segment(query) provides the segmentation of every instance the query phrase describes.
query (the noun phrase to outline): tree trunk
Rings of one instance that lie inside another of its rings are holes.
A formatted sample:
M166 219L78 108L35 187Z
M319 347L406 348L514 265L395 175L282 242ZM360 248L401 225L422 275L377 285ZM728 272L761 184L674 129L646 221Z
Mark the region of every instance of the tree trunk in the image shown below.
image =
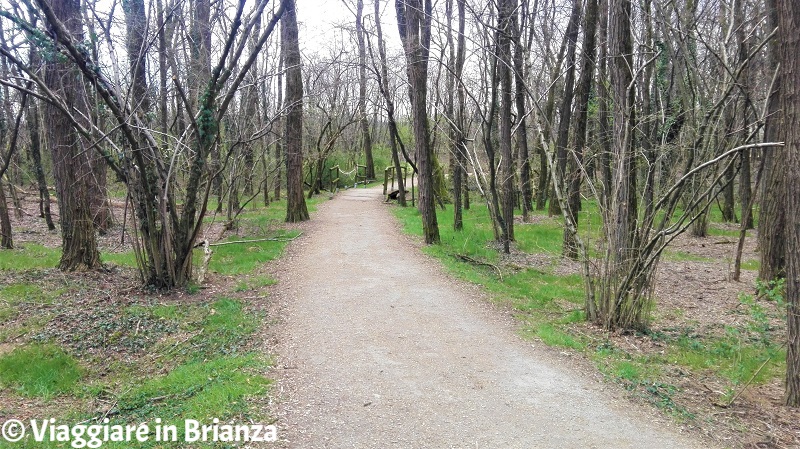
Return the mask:
M5 249L13 249L13 237L12 230L5 191L2 178L0 178L0 248ZM0 138L0 144L4 143L2 138Z
M380 16L380 0L375 0L374 4L376 32L380 67L380 71L375 70L379 77L379 88L387 107L387 117L389 128L389 137L392 159L395 169L395 173L398 189L398 202L402 207L406 207L406 193L404 172L400 162L398 146L399 140L396 124L394 120L394 103L389 93L388 70L388 66Z
M738 221L735 215L734 181L735 173L733 165L728 165L725 171L725 175L722 181L725 185L723 188L722 202L721 206L722 220L729 223L737 222ZM733 118L729 116L729 120L733 120Z
M602 198L601 202L604 208L610 207L612 182L611 161L611 145L612 137L609 114L612 104L611 95L607 87L608 73L608 31L609 21L608 17L609 5L609 0L599 0L599 6L600 16L598 37L600 44L598 59L599 63L597 88L598 96L598 132L600 152L599 159Z
M528 0L523 0L523 6L520 10L519 20L515 22L514 38L515 42L513 61L514 61L514 74L516 91L515 96L516 111L518 120L516 134L517 151L518 155L522 199L521 205L523 220L527 222L533 206L533 192L531 178L531 171L526 122L526 94L524 54L525 50L522 37L522 27Z
M614 126L612 160L613 179L610 213L606 221L608 236L607 258L609 265L604 277L604 285L601 303L602 309L603 325L608 329L619 327L628 328L641 326L641 309L637 303L640 298L630 297L631 293L625 288L620 288L619 283L633 262L633 255L636 213L635 166L632 136L634 119L633 112L634 104L632 42L630 17L631 13L631 0L610 0L609 5L609 52L612 59L611 70Z
M454 212L453 229L457 231L463 229L463 213L461 201L462 184L462 170L460 165L461 161L458 155L461 144L461 125L455 115L456 95L456 82L461 83L460 76L456 81L458 60L456 55L461 51L456 49L453 37L453 0L445 0L447 41L449 52L447 66L445 93L446 97L445 114L449 123L448 129L450 171L452 175Z
M370 135L369 124L367 119L366 102L366 89L367 85L366 64L366 54L363 24L363 0L357 0L356 11L356 30L358 46L359 70L359 96L358 100L359 116L359 121L362 138L362 147L365 155L366 177L371 180L375 179L375 170L372 150L372 140Z
M572 10L565 36L567 42L566 63L566 70L563 95L559 111L559 122L556 143L556 169L552 176L553 183L558 183L564 193L565 178L567 161L567 149L574 94L576 52L582 1L578 0L573 0ZM561 214L558 201L551 200L548 213L552 216ZM555 198L555 195L551 194L551 198Z
M739 198L741 209L741 217L745 231L753 228L753 219L751 199L752 194L751 187L752 180L751 169L751 150L745 150L740 153L741 164L739 172ZM752 81L751 73L753 69L749 66L740 77L739 83L740 87L739 116L737 144L747 143L752 105L750 95L750 85ZM736 34L738 53L737 60L741 65L747 59L749 51L746 33L744 6L744 0L734 0L734 20L733 24Z
M40 122L37 103L38 100L33 99L27 109L27 116L26 120L28 127L28 131L31 143L28 148L29 156L32 162L37 185L39 193L40 209L40 216L45 219L49 231L54 231L56 227L52 219L50 208L50 196L44 171L42 166L41 155Z
M758 244L760 257L759 280L768 281L785 275L785 240L783 231L785 227L785 218L786 184L784 167L786 150L778 147L764 150L764 171L762 177L758 234ZM782 141L781 116L780 104L781 74L777 73L767 101L767 112L764 127L764 142ZM780 60L781 43L777 37L772 39L768 47L769 67L777 67ZM776 0L767 0L767 9L768 29L774 29L778 24L778 12Z
M581 74L578 85L578 94L576 110L577 115L575 121L575 152L569 177L568 202L568 213L576 228L578 227L577 213L581 210L580 191L581 187L583 156L585 150L589 103L594 72L595 46L595 36L598 7L597 0L587 0L585 19L584 38L582 52L582 65ZM576 259L578 255L577 246L572 232L565 228L563 250L565 257Z
M786 234L786 283L788 343L787 347L786 404L791 407L800 407L800 57L800 34L796 33L800 26L800 7L795 0L779 0L779 28L778 41L782 45L781 59L782 83L781 100L784 122L783 131L785 142L787 179L786 212L787 223Z
M281 35L282 48L286 73L286 83L285 102L286 106L285 129L287 196L287 222L296 222L309 220L309 215L303 193L303 149L302 144L303 122L303 86L295 0L288 0L286 10L282 18Z
M278 65L277 86L277 101L276 114L280 115L276 120L275 127L280 130L284 129L285 118L282 109L285 105L283 96L284 92L283 87L285 60L285 52L282 44L278 47L280 52ZM276 201L280 201L281 197L282 170L282 165L288 163L284 149L283 140L283 136L277 136L274 150L275 168L275 176L273 196ZM284 24L280 23L282 36Z
M514 240L514 172L512 150L512 120L511 113L514 102L514 95L512 89L512 74L513 60L511 54L511 36L516 27L513 22L516 0L502 0L499 6L499 28L498 33L500 61L498 65L500 88L500 104L499 143L501 158L500 169L502 196L502 204L501 211L503 219L502 240L504 251L507 255L510 251L510 242Z
M41 123L38 106L38 99L32 98L26 109L26 120L30 142L28 149L28 153L31 161L39 192L40 216L45 219L48 228L51 232L56 229L50 209L50 196L44 170L42 166L41 153ZM38 51L33 45L29 51L29 65L34 68L40 64L40 56ZM38 21L38 13L35 12L32 5L29 5L29 12L31 19L31 24L35 27Z
M47 109L49 138L48 143L51 149L62 233L62 255L58 267L64 271L78 271L94 269L100 267L100 262L93 222L89 192L89 185L92 175L91 161L80 137L73 128L70 119L57 108L51 105ZM47 63L45 81L50 89L60 93L68 107L83 111L88 116L84 87L81 82L80 72L73 64L54 61ZM53 0L52 7L55 15L67 28L75 39L81 40L83 36L79 2L75 0Z
M433 154L430 142L427 108L427 71L431 32L431 0L395 0L399 33L403 43L411 103L416 156L419 173L418 181L419 187L419 197L418 208L421 212L424 238L427 244L439 243L440 239L434 199L433 166Z

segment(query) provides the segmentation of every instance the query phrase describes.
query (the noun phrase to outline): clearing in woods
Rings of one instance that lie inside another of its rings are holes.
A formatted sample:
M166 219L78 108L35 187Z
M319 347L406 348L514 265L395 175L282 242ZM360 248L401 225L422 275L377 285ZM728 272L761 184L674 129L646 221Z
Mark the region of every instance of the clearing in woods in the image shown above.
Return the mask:
M381 200L380 189L348 190L321 206L308 233L291 245L279 271L278 295L285 319L278 332L277 384L273 391L278 397L277 427L285 448L556 448L709 448L708 443L681 433L676 426L646 409L630 405L618 388L600 382L599 377L581 373L581 362L570 360L515 335L513 323L481 297L479 289L451 278L432 260L420 253L417 245L399 233L397 224Z

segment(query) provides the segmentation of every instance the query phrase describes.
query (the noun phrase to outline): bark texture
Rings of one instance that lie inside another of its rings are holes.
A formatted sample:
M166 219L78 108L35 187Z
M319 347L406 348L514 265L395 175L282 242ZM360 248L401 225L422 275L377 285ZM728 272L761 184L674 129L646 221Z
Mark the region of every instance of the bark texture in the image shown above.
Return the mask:
M48 105L46 109L47 116L48 142L53 161L56 192L59 202L59 209L62 238L62 255L58 267L64 271L80 271L98 268L100 265L89 195L89 184L93 175L89 152L84 150L84 142L73 128L71 119L54 106ZM87 111L86 100L80 72L72 63L53 61L47 64L45 78L45 82L51 90L59 92L69 109ZM80 2L76 0L53 0L51 3L55 16L63 23L74 38L79 41L83 38L83 29L81 21Z
M800 407L800 57L800 35L797 31L800 26L800 7L795 0L779 0L779 40L782 46L781 58L782 84L781 104L784 116L784 124L783 128L785 142L787 179L786 212L787 225L786 232L786 295L788 304L787 315L788 343L787 348L786 405L793 407Z
M303 110L303 86L295 0L288 0L282 20L281 33L284 62L286 69L286 84L285 103L286 107L285 128L286 167L287 187L287 222L296 222L309 220L309 215L303 192L303 151L302 144Z
M418 171L419 197L418 208L421 212L424 237L427 244L439 243L440 238L435 208L433 175L434 157L431 146L427 110L427 74L431 34L431 15L432 5L430 0L395 0L399 33L403 44L406 59L414 136Z

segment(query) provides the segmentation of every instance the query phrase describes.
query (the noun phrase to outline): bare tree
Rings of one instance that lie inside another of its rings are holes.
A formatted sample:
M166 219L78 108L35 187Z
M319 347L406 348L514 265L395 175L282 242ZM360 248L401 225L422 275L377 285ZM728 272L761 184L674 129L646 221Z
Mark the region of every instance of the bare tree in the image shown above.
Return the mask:
M359 119L359 123L362 139L362 146L365 157L366 175L367 179L375 179L375 169L373 156L372 139L370 133L366 107L367 76L366 57L365 35L363 20L363 0L356 0L356 30L358 49L359 71L359 94L358 99Z
M432 7L431 0L395 0L398 27L406 58L406 70L408 79L417 163L419 171L419 197L418 208L421 212L425 242L429 244L439 243L440 238L434 200L433 169L433 152L431 147L427 111L427 73L431 34Z
M406 207L406 181L400 161L399 152L403 152L406 162L411 162L401 140L395 118L395 105L389 87L389 74L385 43L383 36L380 11L380 0L375 0L374 5L376 36L378 52L378 61L375 60L374 52L371 45L368 47L372 61L373 69L378 80L379 90L386 106L387 122L388 122L390 147L398 190L398 200L401 207ZM412 163L413 171L416 172L416 166Z
M576 112L574 138L574 152L569 164L571 168L568 178L568 213L577 227L577 214L581 207L581 185L584 156L588 119L588 113L592 82L594 77L595 55L595 36L597 21L598 5L597 0L587 0L582 51L581 73L578 85L578 97L576 101ZM565 228L563 250L565 256L575 260L578 256L578 252L573 233Z
M286 0L287 4L282 20L281 33L282 50L286 72L286 91L284 99L286 107L285 130L287 194L287 209L286 222L292 222L306 221L310 219L303 192L303 149L302 144L303 122L303 84L301 68L301 60L296 13L296 4L294 0Z

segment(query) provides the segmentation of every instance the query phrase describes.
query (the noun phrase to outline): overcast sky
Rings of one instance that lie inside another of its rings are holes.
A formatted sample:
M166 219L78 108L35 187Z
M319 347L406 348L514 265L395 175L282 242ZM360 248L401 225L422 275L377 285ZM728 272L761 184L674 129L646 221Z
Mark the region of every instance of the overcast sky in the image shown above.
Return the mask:
M343 39L341 31L337 30L337 25L345 24L353 27L355 19L354 13L349 10L343 1L349 2L354 12L355 0L297 0L297 10L300 29L300 44L303 49L313 51L323 48L334 42ZM399 40L394 9L392 1L381 0L383 33L388 45L399 47ZM372 0L364 0L364 13L370 24L374 13L374 4ZM348 39L345 34L344 39Z

